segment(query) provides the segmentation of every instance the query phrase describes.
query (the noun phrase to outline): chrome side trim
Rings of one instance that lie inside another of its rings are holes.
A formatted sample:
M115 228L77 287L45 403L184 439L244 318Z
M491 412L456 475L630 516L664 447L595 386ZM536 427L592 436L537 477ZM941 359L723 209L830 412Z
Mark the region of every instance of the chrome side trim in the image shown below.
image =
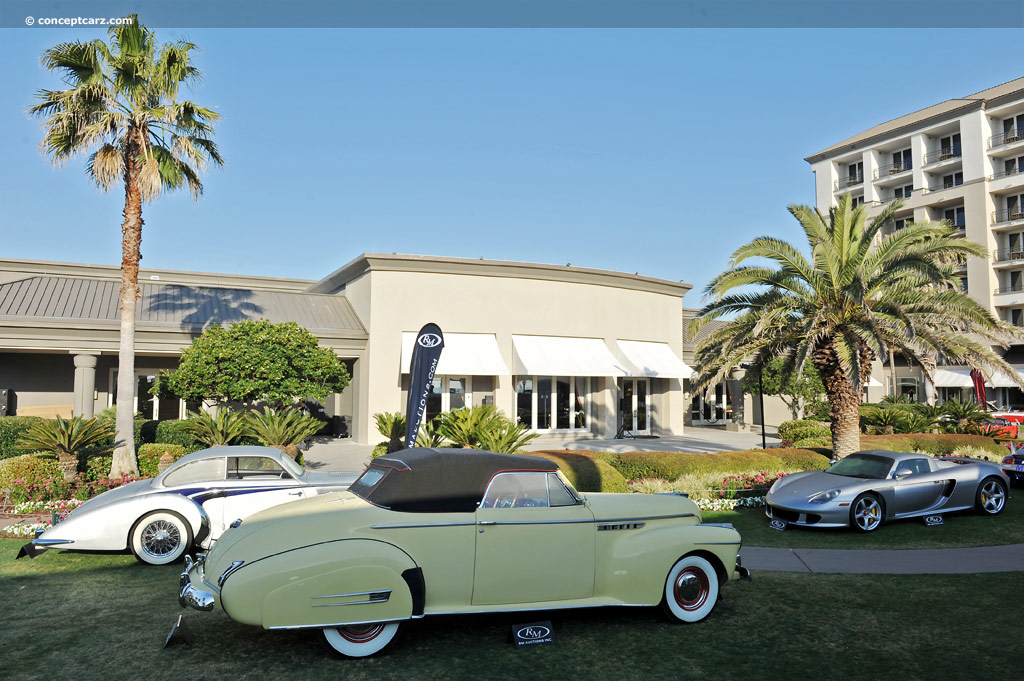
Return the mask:
M475 525L477 521L472 521L439 522L431 523L407 523L385 524L372 525L370 529L398 529L428 527L444 527L467 526Z
M720 527L730 529L736 529L732 523L700 523L695 526L698 527Z
M591 524L596 521L592 519L569 519L565 520L508 520L482 521L477 524L484 525L543 525L566 524Z
M696 514L692 513L684 513L680 514L663 515L636 517L620 518L600 518L595 520L595 522L602 523L613 523L630 522L651 520L668 519L695 517Z
M222 588L224 583L229 576L235 571L242 567L245 561L233 561L231 565L221 574L217 581L217 586Z
M336 594L316 596L312 596L313 599L338 598L358 596L372 596L375 594L386 594L385 600L389 597L392 592L390 589L384 589L380 590Z
M37 546L44 547L74 543L74 540L62 539L34 539L31 543Z
M381 620L349 621L345 621L329 624L301 625L287 625L267 627L267 630L290 630L313 629L321 629L335 627L343 627L367 624L387 623L405 621L412 619L411 617L404 617L402 618L394 618L386 620Z
M652 607L656 604L648 603L613 603L615 604L582 605L560 606L554 607L518 608L494 610L490 609L484 609L472 610L434 611L424 614L431 615L444 615L467 614L492 613L505 613L524 612L589 608L610 607Z
M388 599L380 599L378 600L370 600L350 602L338 603L314 604L310 607L320 608L318 607L327 607L344 606L366 604L384 603Z
M740 545L741 541L727 542L721 541L723 542L694 542L694 545Z

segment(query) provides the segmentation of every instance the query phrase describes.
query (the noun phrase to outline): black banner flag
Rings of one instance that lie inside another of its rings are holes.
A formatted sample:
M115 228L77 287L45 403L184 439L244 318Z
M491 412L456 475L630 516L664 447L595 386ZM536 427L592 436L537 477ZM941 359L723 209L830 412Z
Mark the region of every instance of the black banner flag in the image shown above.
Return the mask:
M416 438L426 410L427 400L431 390L433 380L444 343L441 329L436 324L428 323L418 333L415 341L411 360L409 394L406 412L406 448L415 447Z

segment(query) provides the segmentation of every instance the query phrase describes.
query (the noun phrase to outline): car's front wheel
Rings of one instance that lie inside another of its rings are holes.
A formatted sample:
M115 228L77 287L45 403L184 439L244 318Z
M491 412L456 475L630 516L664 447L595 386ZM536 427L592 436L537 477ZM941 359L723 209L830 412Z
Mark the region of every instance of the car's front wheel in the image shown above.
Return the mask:
M662 606L667 615L675 621L689 623L697 622L707 617L717 604L719 592L719 582L717 573L713 565L705 558L691 554L677 561L668 574L665 584Z
M997 478L990 477L983 480L976 493L976 508L979 513L986 515L996 515L1002 512L1005 507L1007 495L1007 486Z
M882 501L873 494L865 493L858 496L851 505L850 516L850 526L856 531L865 533L875 531L881 526L884 516L884 507Z
M182 558L192 543L192 531L188 523L178 514L168 511L157 511L142 517L132 529L129 540L131 549L137 560L145 564L160 565L172 563Z
M321 639L328 651L339 657L355 658L366 657L382 651L388 644L392 642L398 633L399 623L378 623L326 628L320 631Z

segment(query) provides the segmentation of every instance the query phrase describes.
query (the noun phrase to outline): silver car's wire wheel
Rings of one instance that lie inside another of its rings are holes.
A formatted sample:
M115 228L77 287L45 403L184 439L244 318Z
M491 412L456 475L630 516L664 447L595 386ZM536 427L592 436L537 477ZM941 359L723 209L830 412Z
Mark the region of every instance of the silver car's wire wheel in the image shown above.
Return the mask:
M330 652L338 656L355 658L369 656L381 651L395 638L399 628L399 623L378 623L338 627L325 628L321 630L321 639Z
M690 623L702 620L711 612L717 603L719 591L718 575L712 564L703 557L692 555L680 559L669 572L666 579L662 604L664 610L673 620Z
M176 514L168 511L159 511L145 516L137 522L131 533L130 540L131 550L139 561L147 564L160 565L171 563L179 559L183 556L191 542L191 530L186 521Z
M995 478L986 478L979 487L977 494L976 505L978 511L987 515L995 515L1000 513L1004 509L1007 496L1006 486L1002 482Z
M858 497L854 502L851 508L851 525L857 530L861 532L870 532L875 530L881 525L884 515L884 510L880 501L872 495L865 494Z

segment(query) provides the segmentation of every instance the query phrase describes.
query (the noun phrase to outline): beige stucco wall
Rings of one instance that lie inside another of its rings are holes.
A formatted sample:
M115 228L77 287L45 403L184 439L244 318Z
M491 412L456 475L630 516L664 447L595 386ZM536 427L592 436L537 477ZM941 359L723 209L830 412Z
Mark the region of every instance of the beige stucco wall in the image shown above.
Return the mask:
M444 332L494 333L502 356L510 371L514 371L512 335L544 335L603 339L613 356L617 351L615 340L635 340L667 343L679 357L682 340L679 324L680 295L585 283L486 275L370 270L346 283L344 293L370 333L356 392L360 405L356 410L355 439L365 442L376 436L371 414L383 411L404 410L400 368L402 332L416 332L424 323L436 322ZM681 381L675 379L651 380L654 433L659 434L682 433L684 406ZM617 391L614 379L593 384L591 389L601 418L595 435L608 436L616 432ZM495 405L507 414L514 414L514 391L511 376L498 376L494 385Z

